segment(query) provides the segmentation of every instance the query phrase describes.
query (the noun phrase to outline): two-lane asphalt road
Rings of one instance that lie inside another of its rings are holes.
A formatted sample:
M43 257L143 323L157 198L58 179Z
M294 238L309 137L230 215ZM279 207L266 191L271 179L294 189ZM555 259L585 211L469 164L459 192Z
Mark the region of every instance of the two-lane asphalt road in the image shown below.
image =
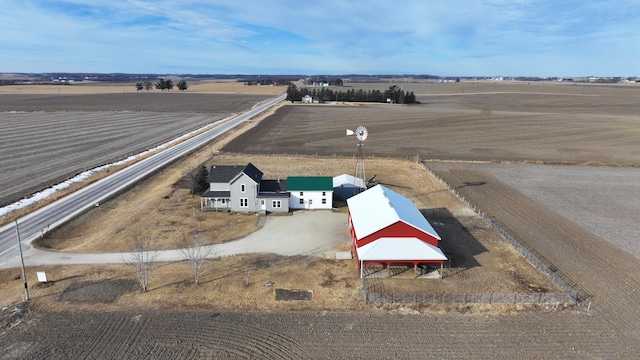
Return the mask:
M114 194L132 185L146 176L169 163L203 146L213 139L228 131L239 124L251 118L273 106L285 99L286 95L282 95L264 102L256 106L249 111L220 125L164 150L111 175L87 186L32 213L18 219L18 225L21 241L27 244L45 231L51 230L108 198ZM17 236L14 222L0 228L0 263L5 262L18 254Z

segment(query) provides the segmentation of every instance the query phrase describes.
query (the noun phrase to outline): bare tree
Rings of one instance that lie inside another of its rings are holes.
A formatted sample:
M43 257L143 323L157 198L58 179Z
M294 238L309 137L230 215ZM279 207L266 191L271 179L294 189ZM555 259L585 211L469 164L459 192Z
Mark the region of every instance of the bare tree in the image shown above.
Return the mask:
M146 292L148 289L148 283L152 273L156 266L157 251L152 250L152 236L149 234L135 230L131 236L131 240L128 246L128 254L126 255L124 260L127 265L134 269L136 278L140 283L142 292Z
M253 269L253 267L252 265L245 262L243 265L244 279L245 283L245 287L248 287L250 284L250 276Z
M182 193L180 190L181 189L176 189L175 193L176 201L176 205L178 205L178 206L182 204L182 198L183 200Z
M194 235L187 234L184 238L183 246L180 250L181 253L190 266L194 274L195 285L199 285L200 279L205 270L205 265L209 262L209 258L214 252L214 245L205 245L203 241L203 236L196 229Z
M247 288L250 284L250 278L252 271L256 268L255 259L253 259L249 256L246 255L241 257L243 271L244 279L244 284Z
M193 197L194 193L194 188L196 184L196 177L194 173L195 167L190 165L183 169L181 176L181 178L187 181L188 181L191 196Z

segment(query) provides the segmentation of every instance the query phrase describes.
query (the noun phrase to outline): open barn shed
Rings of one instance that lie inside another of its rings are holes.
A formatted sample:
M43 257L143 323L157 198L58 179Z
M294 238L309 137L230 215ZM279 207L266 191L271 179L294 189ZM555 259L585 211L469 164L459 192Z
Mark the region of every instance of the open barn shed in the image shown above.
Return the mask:
M393 191L382 185L377 185L348 199L348 219L353 248L362 276L364 267L371 264L384 264L387 268L393 265L414 265L414 272L418 265L442 265L447 259L439 246L441 238L411 200Z

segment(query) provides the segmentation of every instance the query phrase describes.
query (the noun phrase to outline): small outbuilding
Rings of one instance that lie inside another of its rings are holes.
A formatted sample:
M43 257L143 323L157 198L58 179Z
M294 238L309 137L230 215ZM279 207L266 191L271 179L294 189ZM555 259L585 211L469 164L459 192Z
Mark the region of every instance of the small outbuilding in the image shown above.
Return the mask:
M413 264L414 272L418 265L442 265L447 258L440 248L440 237L423 215L415 206L411 200L381 185L377 185L348 199L348 222L354 251L362 276L364 267L370 264L381 264L387 267L397 264L402 265Z
M363 179L354 177L354 176L346 174L342 174L333 178L333 189L335 198L341 200L345 200L367 189Z

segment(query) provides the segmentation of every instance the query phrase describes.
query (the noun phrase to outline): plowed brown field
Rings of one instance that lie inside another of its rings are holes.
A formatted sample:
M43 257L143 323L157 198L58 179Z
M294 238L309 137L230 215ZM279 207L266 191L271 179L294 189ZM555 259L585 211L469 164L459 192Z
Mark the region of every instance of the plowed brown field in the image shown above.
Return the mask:
M0 95L0 122L2 128L0 138L0 207L34 192L67 179L80 172L138 153L237 112L245 110L267 97L262 95L170 93L131 93L127 94L57 95Z
M229 312L141 311L136 312L80 313L51 313L41 316L31 313L22 325L18 325L23 331L12 331L0 337L4 358L57 359L85 358L100 359L228 359L517 359L521 358L544 359L554 358L579 359L635 358L637 347L633 337L612 330L609 324L596 314L577 312L518 313L512 316L482 316L451 314L432 316L393 315L377 313L303 312Z
M231 312L141 311L97 313L56 313L31 311L0 337L0 347L5 358L65 359L70 358L300 358L361 358L508 359L529 358L592 359L637 358L640 347L640 262L634 257L511 186L505 180L486 171L465 168L464 161L481 160L504 162L639 166L638 87L559 85L506 86L500 94L493 84L485 90L466 84L455 85L458 90L444 95L419 94L420 106L370 105L360 106L288 105L228 146L226 151L322 154L354 154L356 140L345 137L343 129L365 124L371 132L364 149L367 156L414 157L463 161L455 168L444 163L426 164L474 205L539 253L572 281L587 301L573 310L523 311L507 315L446 313L423 315L399 315L372 309L360 312ZM605 218L594 202L590 216ZM545 188L555 192L554 182L548 182Z
M262 153L289 153L352 156L356 151L356 139L345 137L345 129L365 125L369 131L369 136L364 145L365 156L376 156L450 160L530 162L640 166L640 150L637 145L639 140L640 86L621 87L573 86L558 85L548 86L530 86L532 92L504 93L491 86L485 93L482 87L476 87L473 93L421 95L422 104L409 106L388 104L355 105L315 104L296 104L282 107L270 118L228 144L224 150L235 152ZM512 86L505 86L502 91L508 91ZM549 93L537 93L546 89Z

